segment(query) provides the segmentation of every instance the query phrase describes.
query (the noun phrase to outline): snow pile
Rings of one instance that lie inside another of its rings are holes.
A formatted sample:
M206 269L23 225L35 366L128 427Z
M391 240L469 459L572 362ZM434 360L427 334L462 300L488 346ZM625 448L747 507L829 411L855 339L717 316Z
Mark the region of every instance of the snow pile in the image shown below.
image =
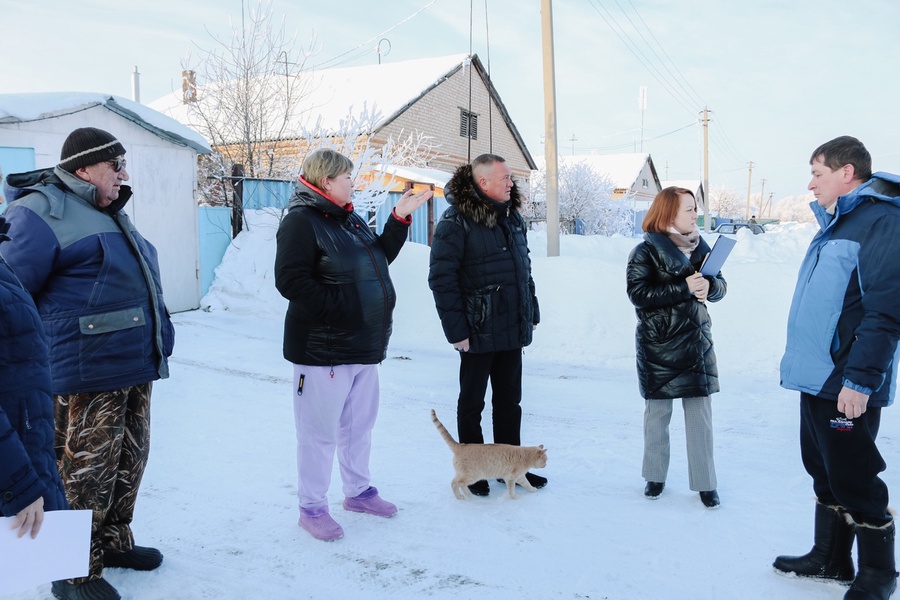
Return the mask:
M724 300L710 305L722 387L712 403L721 508L707 511L688 487L681 409L672 421L672 461L664 494L652 503L644 498L641 474L643 401L638 395L634 361L634 312L625 295L624 264L637 239L563 236L560 257L545 258L546 236L533 233L529 239L543 320L524 356L523 442L548 447L547 488L512 501L493 481L490 497L458 502L450 491L451 454L429 420L431 407L454 434L458 356L444 340L427 283L428 247L408 243L390 269L399 296L388 359L380 366L381 408L374 434L371 466L374 485L401 510L394 519L345 512L336 465L329 495L331 513L347 532L335 543L318 542L297 526L295 451L290 366L280 356L284 302L274 291L272 271L276 217L248 214L250 227L231 247L204 302L208 310L175 315L177 338L170 379L154 385L152 452L133 523L138 544L161 547L166 562L152 574L109 570L106 577L126 597L140 600L263 599L485 598L527 600L710 600L754 598L827 600L841 597L845 588L775 575L770 565L777 554L806 552L811 546L814 496L798 455L798 395L778 387L778 371L787 313L799 264L814 228L787 224L759 236L741 235L723 271L730 288ZM884 480L897 491L899 409L884 410L879 444L889 467ZM49 596L49 584L13 599L40 600ZM488 408L482 421L489 440L491 419Z

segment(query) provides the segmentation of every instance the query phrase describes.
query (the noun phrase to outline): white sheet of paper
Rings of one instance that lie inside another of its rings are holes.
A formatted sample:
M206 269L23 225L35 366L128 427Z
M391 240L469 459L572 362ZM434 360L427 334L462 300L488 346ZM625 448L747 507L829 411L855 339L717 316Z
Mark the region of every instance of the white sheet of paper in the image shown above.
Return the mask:
M86 576L89 570L90 540L92 510L62 510L45 512L41 529L36 539L31 539L30 533L20 538L16 537L18 529L12 529L13 518L0 518L0 554L3 558L3 575L0 579L0 595L23 591L51 581Z

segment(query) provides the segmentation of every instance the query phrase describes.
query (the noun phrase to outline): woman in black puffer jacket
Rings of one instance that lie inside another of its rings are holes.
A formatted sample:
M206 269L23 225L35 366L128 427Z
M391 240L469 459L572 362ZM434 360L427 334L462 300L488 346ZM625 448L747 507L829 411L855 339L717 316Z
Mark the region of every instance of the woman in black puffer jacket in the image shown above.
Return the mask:
M54 411L49 360L49 348L42 321L31 297L18 280L5 260L0 256L0 516L15 517L19 537L28 532L35 537L40 529L44 511L68 509L63 487L58 473L54 445ZM0 242L10 239L6 236L9 226L0 215Z
M329 515L327 496L334 456L337 450L343 483L344 509L390 518L397 512L396 506L381 499L376 488L370 486L369 461L371 437L379 405L378 365L385 357L391 331L395 294L388 268L405 242L412 213L431 197L431 191L403 194L380 235L375 235L353 208L353 163L333 150L317 150L306 157L294 197L278 231L275 270L275 286L289 302L285 320L284 357L294 365L293 392L297 438L300 526L318 539L329 541L343 537L343 530Z
M705 506L711 508L719 505L713 454L711 394L719 391L718 374L706 303L721 300L726 292L726 284L721 274L705 277L699 273L701 264L710 250L696 226L697 206L693 195L688 189L669 187L657 194L643 222L644 240L630 254L627 267L627 293L637 312L636 352L640 391L645 400L643 475L647 482L644 494L649 498L658 498L663 489L669 465L669 424L672 413L672 399L681 398L685 413L690 489L698 491Z

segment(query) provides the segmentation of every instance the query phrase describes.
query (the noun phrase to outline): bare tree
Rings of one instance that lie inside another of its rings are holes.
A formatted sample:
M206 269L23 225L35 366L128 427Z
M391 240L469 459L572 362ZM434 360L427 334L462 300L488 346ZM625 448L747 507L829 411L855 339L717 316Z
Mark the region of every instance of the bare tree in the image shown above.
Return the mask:
M364 106L357 114L351 109L337 128L325 128L310 98L315 78L305 62L314 52L315 40L299 51L296 36L286 36L283 19L277 27L272 16L272 0L257 0L249 9L242 6L240 22L233 24L230 38L222 39L210 34L215 46L209 50L200 50L198 60L187 58L181 63L186 77L183 90L188 109L189 125L208 139L215 152L200 159L198 177L201 187L201 202L232 205L233 236L242 230L243 211L239 190L244 178L293 179L298 173L303 155L320 147L331 147L353 159L361 193L353 202L369 211L372 219L393 179L372 173L377 167L386 175L390 164L422 166L437 154L429 138L420 133L395 135L380 145L371 137L380 119L379 113Z
M226 178L230 176L233 165L242 165L246 177L274 177L280 175L276 158L283 140L296 136L296 125L302 115L303 99L310 91L311 81L304 62L312 53L313 41L307 50L296 50L296 36L286 36L283 20L277 27L273 22L271 0L257 0L256 4L242 10L239 23L232 23L231 37L224 40L210 33L215 46L208 50L200 49L195 61L190 55L181 62L185 73L184 91L191 126L207 138L216 151L205 166L210 172Z

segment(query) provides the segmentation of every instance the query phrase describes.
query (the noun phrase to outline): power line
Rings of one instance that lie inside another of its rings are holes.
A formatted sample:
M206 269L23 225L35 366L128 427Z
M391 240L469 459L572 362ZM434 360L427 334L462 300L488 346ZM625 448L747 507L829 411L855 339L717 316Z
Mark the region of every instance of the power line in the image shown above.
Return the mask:
M365 41L353 48L345 52L314 66L314 68L325 68L323 67L333 68L353 61L372 50L367 49L360 51L363 48L412 19L438 1L439 0L431 0L430 2L399 22L380 33ZM340 62L335 62L352 53L356 53L355 55Z
M625 0L646 32L646 36L618 0L613 0L648 51L642 50L631 31L624 28L615 18L607 7L603 5L602 0L588 0L591 6L619 39L625 47L677 103L694 115L697 110L690 105L706 106L705 101L678 68L674 61L656 37L631 0ZM731 160L741 164L747 163L740 157L740 153L727 136L720 121L718 127L710 128L712 144ZM662 58L651 43L651 38L666 60ZM601 7L608 17L601 12Z
M660 139L687 129L696 125L695 121L679 128L644 140L648 142ZM593 150L599 151L614 150L625 148L633 146L634 142L630 142L608 146L590 148Z
M608 9L604 6L600 0L588 0L592 7L607 24L613 32L640 63L669 93L673 99L692 115L696 114L696 109L692 107L693 101L682 94L671 86L664 74L660 72L643 51L638 47L636 43L629 39L627 32L616 20ZM604 10L609 18L601 12L598 6Z
M686 77L682 74L664 48L655 36L650 28L641 16L640 13L631 1L632 0L627 0L632 9L660 50L678 74L678 75L696 99L700 105L706 105L706 103L694 89L690 84ZM684 88L676 77L676 82L683 90ZM663 63L664 67L665 63Z

